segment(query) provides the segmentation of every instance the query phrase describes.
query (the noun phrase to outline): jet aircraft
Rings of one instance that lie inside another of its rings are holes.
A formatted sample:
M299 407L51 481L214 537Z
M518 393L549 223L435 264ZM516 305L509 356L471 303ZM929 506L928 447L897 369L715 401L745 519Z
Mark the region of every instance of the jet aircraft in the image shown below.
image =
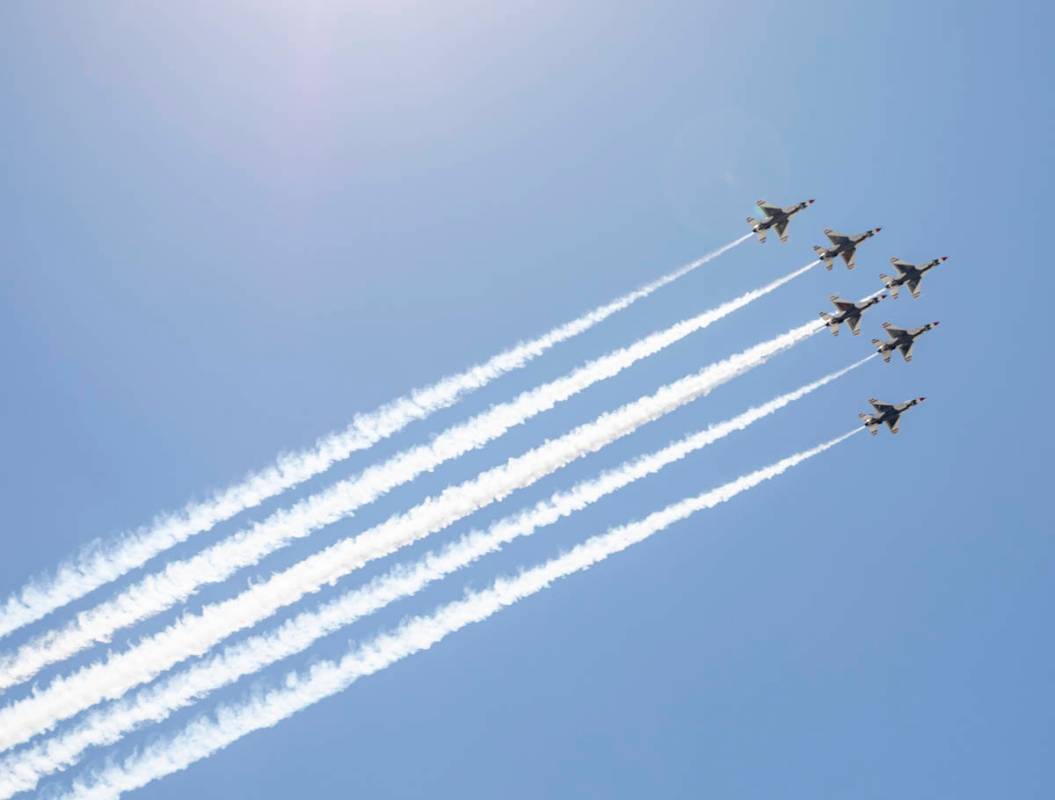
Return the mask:
M938 326L940 322L936 321L913 329L902 329L895 327L889 322L883 322L882 326L890 338L886 342L873 338L872 343L876 346L877 352L882 355L884 362L889 362L894 351L899 349L906 363L912 360L912 351L915 340L924 333Z
M891 291L892 295L896 298L902 285L907 285L913 298L918 298L920 294L919 285L924 274L946 260L946 256L934 259L920 267L903 261L895 257L890 258L891 263L899 273L896 277L891 277L881 273L880 277L885 287Z
M893 434L898 433L901 415L910 408L923 402L926 398L922 396L903 403L897 404L888 404L880 402L874 398L868 400L875 410L876 414L859 413L859 416L865 426L873 436L877 435L880 424L885 423Z
M786 242L788 237L786 232L791 216L814 203L815 199L810 199L791 206L783 207L773 205L764 200L759 200L755 203L765 215L765 219L760 221L748 216L747 221L753 231L757 236L760 242L766 242L766 231L774 227L781 242Z
M886 293L868 297L858 303L844 299L834 294L829 298L838 311L834 314L820 312L819 316L824 320L826 325L831 331L833 335L837 336L839 332L839 324L845 322L855 336L860 333L860 324L862 313L868 308L877 304L886 297Z
M856 248L867 239L880 232L881 228L871 229L861 234L849 235L838 233L827 227L824 232L833 245L827 248L819 246L814 246L815 251L828 270L833 269L833 259L840 255L843 259L848 269L854 269Z

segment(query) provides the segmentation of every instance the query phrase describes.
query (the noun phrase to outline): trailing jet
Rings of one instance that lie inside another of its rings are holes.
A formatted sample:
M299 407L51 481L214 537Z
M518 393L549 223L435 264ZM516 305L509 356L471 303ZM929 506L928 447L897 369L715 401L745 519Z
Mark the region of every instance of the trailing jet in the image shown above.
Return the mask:
M783 207L773 205L764 200L759 200L755 203L765 215L765 219L760 221L748 216L747 221L753 232L757 235L760 242L766 242L766 231L771 228L775 228L779 238L782 242L786 242L788 238L786 232L791 216L814 203L815 199L810 199L791 206Z
M820 316L833 334L837 336L839 332L839 324L845 322L855 336L860 333L860 324L862 313L868 308L877 304L888 296L885 294L871 296L858 303L844 299L836 295L831 295L830 300L837 309L837 313L831 314L824 312L820 312Z
M827 269L831 270L833 266L833 259L841 255L848 269L854 269L856 248L867 239L880 232L881 228L872 229L860 234L848 235L838 233L827 227L824 232L831 242L833 246L826 248L819 246L814 246L814 250Z
M902 329L894 327L890 322L883 322L882 326L890 337L888 341L883 341L873 338L872 342L876 347L878 353L882 355L884 362L889 363L893 350L900 350L905 361L909 362L912 358L911 354L915 340L924 333L938 326L940 322L936 321L914 329Z
M860 412L859 416L865 426L873 436L877 435L880 424L885 423L893 434L898 433L901 415L910 408L923 402L926 398L922 396L900 404L888 404L880 402L874 398L868 400L877 413L872 415Z
M891 277L881 273L880 277L885 287L891 291L892 295L896 298L900 287L905 284L914 298L918 298L920 294L919 287L923 274L947 260L946 256L934 259L920 267L903 261L895 257L890 258L891 263L899 273L897 277Z

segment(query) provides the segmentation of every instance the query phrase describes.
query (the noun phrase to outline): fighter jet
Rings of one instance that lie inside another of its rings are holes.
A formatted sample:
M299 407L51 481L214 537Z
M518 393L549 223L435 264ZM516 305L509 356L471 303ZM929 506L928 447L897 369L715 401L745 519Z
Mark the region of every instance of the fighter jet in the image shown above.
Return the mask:
M892 295L896 298L902 285L907 285L913 297L917 299L920 295L919 287L923 274L947 260L947 257L943 256L918 267L894 257L889 260L899 273L897 277L891 277L881 273L880 277L885 287L891 291Z
M891 338L886 342L873 338L872 343L876 346L877 352L882 355L884 362L889 363L894 350L900 350L906 363L912 360L912 351L915 339L924 333L938 326L940 322L936 321L914 329L902 329L894 327L890 322L883 322L882 326Z
M877 435L879 426L884 423L889 427L891 433L897 434L901 415L910 408L923 402L926 398L922 396L903 403L893 405L880 402L874 398L868 400L877 413L872 415L864 413L859 413L860 418L865 426L873 436Z
M752 217L747 217L747 221L753 232L757 235L760 242L766 242L766 231L771 228L775 228L779 238L782 242L786 242L788 238L786 231L791 216L814 203L815 199L810 199L792 206L782 207L773 205L764 200L759 200L755 203L765 215L765 219L761 221L757 220Z
M854 269L856 248L867 239L880 232L881 228L872 229L860 234L852 235L847 235L835 232L827 227L824 232L831 242L833 246L826 248L819 246L814 246L814 250L830 272L833 267L833 259L841 255L848 269Z
M839 332L839 324L845 322L854 335L859 335L861 316L866 309L886 298L886 294L871 296L858 303L844 299L836 295L831 295L830 300L837 309L837 313L831 314L824 312L820 312L820 316L831 331L833 335L837 336Z

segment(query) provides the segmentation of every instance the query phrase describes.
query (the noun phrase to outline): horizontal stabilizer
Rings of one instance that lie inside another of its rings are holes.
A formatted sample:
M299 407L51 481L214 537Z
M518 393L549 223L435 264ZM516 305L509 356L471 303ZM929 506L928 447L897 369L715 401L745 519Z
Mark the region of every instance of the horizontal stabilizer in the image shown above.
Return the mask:
M886 288L890 290L892 297L897 298L900 286L894 282L894 279L884 273L880 273L879 277Z
M875 436L878 432L877 424L871 416L862 412L858 415L864 425L869 431L871 435Z
M766 234L764 229L759 228L759 222L752 217L748 216L747 221L751 228L758 238L760 242L764 243L766 240Z

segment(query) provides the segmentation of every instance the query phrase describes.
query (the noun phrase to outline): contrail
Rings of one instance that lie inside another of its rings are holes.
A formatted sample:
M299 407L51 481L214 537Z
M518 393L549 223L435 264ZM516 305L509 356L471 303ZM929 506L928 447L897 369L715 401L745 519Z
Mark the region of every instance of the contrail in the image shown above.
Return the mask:
M857 362L649 454L623 464L492 524L486 531L473 531L437 552L430 552L413 564L397 566L363 586L313 610L300 613L266 634L254 635L158 683L91 713L75 726L20 752L14 752L0 760L0 799L35 788L41 778L74 764L88 748L112 744L141 724L160 722L173 712L242 677L304 650L320 639L397 600L409 596L511 542L570 515L636 481L774 413L877 357L874 353Z
M442 606L431 614L412 618L391 632L375 637L338 660L318 662L302 673L290 672L277 687L254 695L244 702L220 705L212 716L201 717L176 734L149 744L123 761L76 780L63 797L78 800L113 798L183 769L215 753L249 733L272 726L299 711L347 688L357 679L379 671L408 656L427 649L453 633L473 623L483 621L500 610L545 589L556 580L584 570L698 512L717 506L850 438L862 430L860 426L843 435L734 480L698 496L675 503L640 520L614 528L601 535L594 536L564 554L510 578L499 578L489 589L467 594L465 598Z
M146 576L110 599L81 613L63 627L46 632L0 658L0 690L29 679L43 668L71 656L94 643L108 641L116 631L139 622L187 599L203 585L219 582L295 540L343 518L388 491L445 462L491 442L511 429L600 381L610 377L761 298L811 269L816 261L741 296L599 358L558 379L525 392L443 432L427 444L414 447L294 504L186 559L171 561L158 572Z
M152 679L191 655L200 655L231 634L266 619L271 614L372 561L433 533L580 457L697 398L825 328L822 322L811 321L679 380L485 472L429 498L407 512L393 516L363 533L337 542L227 600L209 605L194 614L187 614L163 630L144 639L120 653L114 653L67 676L56 677L47 688L0 710L0 750L10 748L102 700L115 698L139 684Z
M459 401L463 396L516 369L521 368L556 345L585 332L602 321L713 260L749 239L750 233L646 285L530 341L524 342L464 371L381 406L376 411L357 415L344 431L322 437L308 450L279 456L276 463L203 501L189 504L180 511L161 516L145 527L117 536L113 542L92 545L56 569L54 573L37 578L0 604L0 638L32 622L141 566L161 552L329 469L332 465L402 430L405 426Z

